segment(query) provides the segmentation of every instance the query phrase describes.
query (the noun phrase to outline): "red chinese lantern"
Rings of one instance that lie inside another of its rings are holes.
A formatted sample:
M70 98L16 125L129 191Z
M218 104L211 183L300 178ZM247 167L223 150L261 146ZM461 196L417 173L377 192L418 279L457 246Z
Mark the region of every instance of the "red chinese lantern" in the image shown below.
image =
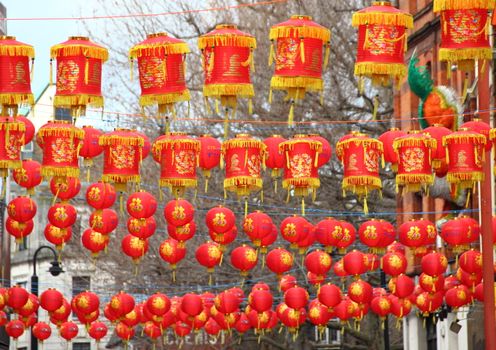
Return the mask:
M472 249L467 251L460 255L458 262L461 269L468 273L473 274L477 274L482 275L482 267L483 263L482 258L482 253L476 250Z
M139 263L140 259L145 255L148 250L149 245L147 240L143 240L130 234L124 237L121 243L122 251L128 256L132 258L135 263Z
M122 317L134 310L135 305L135 301L133 297L126 293L122 291L112 297L109 303L111 311L113 311L118 317Z
M271 309L273 304L273 298L272 293L268 290L255 290L250 293L248 300L249 306L259 313L267 311Z
M357 195L364 200L364 212L368 213L367 198L370 192L374 190L382 190L382 182L379 176L379 166L383 153L383 144L379 141L360 133L353 133L345 136L336 144L336 153L344 168L344 176L342 184L342 188L344 192L349 191Z
M75 197L79 192L81 188L81 183L79 178L71 177L60 176L56 176L51 178L50 185L50 190L56 200L58 198L64 202L69 200Z
M265 165L266 147L264 143L251 137L247 134L237 134L236 138L225 141L222 145L222 157L225 163L225 174L224 187L225 191L235 192L240 197L245 197L245 206L247 203L247 198L251 192L259 191L263 188L262 169Z
M426 253L426 246L428 242L428 231L426 225L423 225L421 221L412 219L412 220L402 223L398 229L399 241L404 245L412 249L416 255L420 255Z
M356 302L360 305L367 304L371 301L373 296L373 292L372 288L369 283L362 280L358 280L351 283L348 288L348 295L352 301Z
M300 241L306 238L309 233L310 228L307 220L300 216L294 215L295 216L285 218L281 223L280 230L282 238L289 242L291 244L291 248L295 249Z
M242 225L245 233L250 239L257 247L261 246L262 240L273 232L273 223L271 218L266 214L260 211L256 211L247 215L246 215Z
M319 222L316 226L315 232L316 236L316 240L321 244L325 246L326 252L330 253L332 250L343 237L343 229L340 221L332 218L328 218Z
M305 231L309 232L305 236L304 234L303 238L296 243L298 248L298 254L303 257L311 246L313 245L316 240L314 226L309 223L307 223L307 228Z
M238 311L241 301L239 297L231 290L227 290L217 294L214 300L214 305L216 310L223 314L230 314Z
M236 269L240 270L241 275L245 277L248 275L249 271L253 269L257 265L258 257L256 250L249 246L243 245L236 248L231 252L231 263Z
M453 308L455 310L468 304L472 302L472 294L468 287L464 285L459 285L447 290L445 296L446 304Z
M428 275L425 273L421 273L419 277L419 284L421 287L423 291L428 291L426 292L434 293L438 291L443 291L444 289L444 283L445 283L443 275L433 276Z
M383 220L379 220L371 219L361 224L359 231L360 240L374 252L382 253L386 250L387 246L393 242L395 238L395 230L393 226L389 223Z
M408 315L411 311L412 305L411 301L408 299L401 299L393 295L389 295L388 297L391 303L391 314L392 314L400 320L404 317Z
M126 190L128 182L137 183L140 181L140 169L141 163L144 158L143 149L145 141L143 137L134 132L133 130L116 128L113 132L103 134L99 139L99 145L104 147L104 164L102 178L103 182L113 182L116 189L122 193Z
M77 336L78 332L78 327L76 323L69 321L68 322L64 322L59 329L60 335L63 338L68 341L70 341Z
M93 165L93 158L97 157L103 152L103 148L99 144L99 138L103 133L103 132L91 126L83 126L82 129L84 133L84 137L83 140L82 145L79 151L79 155L84 158L84 165L89 168ZM89 171L88 174L89 177Z
M156 227L156 222L153 216L145 219L128 218L127 224L128 232L132 235L141 239L145 240L151 237L155 233Z
M442 254L437 252L431 252L422 257L421 263L422 271L428 275L434 277L442 275L445 272L448 265L448 261L446 257Z
M357 57L355 65L355 76L371 78L374 85L388 85L390 80L394 80L397 84L406 75L407 69L404 63L404 56L407 46L407 29L413 28L413 18L410 14L397 9L391 5L390 1L376 1L371 6L354 13L352 20L352 25L358 28L358 38ZM360 85L363 86L363 80Z
M20 186L26 188L28 194L30 195L34 194L34 188L39 185L42 181L41 170L41 165L39 162L28 159L22 161L22 168L14 169L13 174L14 181Z
M159 248L159 253L162 259L167 262L171 265L173 281L175 281L175 271L177 264L184 258L186 254L186 250L184 247L180 247L180 245L178 241L172 238L170 238L164 241L163 241Z
M271 47L269 55L269 67L275 60L275 71L271 81L271 86L269 99L271 103L273 90L287 91L287 99L291 101L291 106L288 121L289 125L293 124L294 107L298 100L303 100L307 92L323 92L323 84L322 73L328 64L330 49L330 30L312 21L311 16L294 15L288 20L271 27L269 37L271 41ZM324 55L324 46L326 50Z
M387 275L393 276L397 276L406 272L407 266L407 261L406 257L402 254L398 253L386 253L382 258L381 262L382 268Z
M209 285L212 281L212 275L214 271L215 266L219 265L223 254L218 244L212 242L208 242L199 246L196 251L195 255L197 260L202 266L206 267L209 274Z
M44 322L37 322L37 323L33 325L32 330L33 335L42 343L51 336L51 330L50 325Z
M280 144L279 149L285 156L284 175L282 185L289 192L294 191L294 196L301 197L302 201L302 212L304 216L304 197L311 194L314 199L316 195L316 191L320 186L320 180L318 174L319 155L323 152L323 147L321 142L305 135L295 135L293 138Z
M169 201L164 208L164 216L168 223L174 226L178 227L183 226L193 221L194 215L194 208L191 203L183 199L174 199L176 200Z
M108 49L91 42L88 37L72 36L67 41L51 47L51 60L57 59L57 71L56 92L54 102L54 107L70 108L72 117L76 117L85 114L87 105L98 108L103 108L103 99L101 88L102 65L108 58ZM51 80L52 74L49 75Z
M491 21L488 15L488 10L494 9L495 4L491 1L478 1L454 2L446 0L435 0L433 11L440 14L441 20L441 46L439 52L439 60L447 62L448 66L456 63L461 71L470 71L474 69L475 61L483 61L492 59L491 45L489 39L489 29Z
M84 247L90 251L93 258L96 258L100 252L104 250L108 245L109 240L108 236L89 228L82 233L81 240Z
M394 172L397 172L398 168L398 156L394 149L393 144L396 139L407 135L408 134L397 128L392 128L379 136L378 140L383 143L384 151L384 158L385 162L391 163L391 167Z
M372 298L370 305L371 309L374 313L380 317L382 323L386 322L385 321L386 316L390 313L391 313L392 304L388 296L380 296Z
M443 300L443 293L441 292L434 293L422 292L416 298L415 303L417 307L424 317L428 317L432 313L433 313L442 306Z
M48 223L44 231L44 235L47 241L55 245L57 250L61 251L66 243L71 239L72 235L72 231L71 227L61 229Z
M460 127L460 129L466 129L470 131L476 132L484 136L486 140L485 149L486 151L490 151L492 146L490 140L490 125L482 121L478 118L474 118L473 120L463 123Z
M344 278L348 276L348 274L346 270L344 268L344 262L342 258L335 263L333 267L333 271L336 276L341 277L341 279L344 283Z
M286 292L288 289L293 287L297 285L297 281L295 277L291 275L282 275L279 281L279 288L282 292Z
M218 206L209 210L206 214L205 218L205 222L209 230L222 234L228 232L234 227L236 219L234 213L228 208L222 206Z
M263 141L267 148L267 153L265 162L268 168L272 169L271 176L274 182L274 187L276 193L277 191L277 180L281 175L282 170L284 167L285 158L285 154L280 150L279 145L287 140L280 135L272 135L271 137L267 138Z
M157 202L154 196L143 190L134 193L129 196L126 205L127 210L130 216L137 219L145 219L153 216L156 210L157 206Z
M309 299L309 294L305 289L301 287L296 286L287 290L284 294L284 300L285 304L291 308L296 309L300 309L306 307L308 303Z
M121 322L120 322L115 326L115 331L118 337L123 340L126 345L132 337L133 338L135 334L135 332L134 328L128 326Z
M63 297L62 293L55 289L51 288L49 288L40 295L40 306L44 309L49 312L52 312L60 308L63 304Z
M421 189L428 193L428 187L434 183L434 177L432 167L432 155L437 146L437 141L426 134L419 131L410 131L408 135L395 139L393 146L397 153L398 163L398 170L396 176L396 183L397 191L402 190L401 193L408 192L419 192Z
M220 164L221 152L221 143L216 139L207 134L199 136L200 150L198 158L198 165L202 170L203 175L205 179L205 192L209 191L208 190L208 182L210 178L211 174L211 170L216 167Z
M19 338L24 333L25 327L24 323L22 321L18 320L12 320L8 322L7 322L5 326L5 330L7 334L15 340Z
M0 36L0 60L5 69L2 75L0 75L0 103L4 111L12 110L16 116L19 105L34 105L34 99L31 88L32 71L34 67L34 48L30 45L17 41L14 36ZM31 70L28 64L31 59Z
M165 294L159 293L157 292L148 298L146 302L145 307L153 314L157 316L162 316L167 312L169 311L171 304L169 299Z
M290 270L292 268L294 260L290 252L282 248L277 248L272 250L267 254L266 258L266 262L267 266L272 272L277 274L279 277Z
M88 333L91 338L95 339L97 343L106 336L108 331L108 327L102 322L96 321L92 323L91 324L88 330Z
M107 183L103 182L98 182L92 184L88 186L86 193L86 200L88 204L92 207L97 210L102 210L110 207L115 203L116 197L116 192L112 184Z
M77 211L72 205L64 203L58 203L50 207L47 214L48 220L53 226L63 229L72 226L76 222L77 218Z
M25 132L25 124L10 117L0 117L0 177L6 178L8 173L8 169L19 169L22 165L20 157L21 155L21 148L24 144ZM0 101L2 98L2 94L0 91ZM3 56L1 54L0 59L1 60Z
M462 216L451 220L449 220L442 225L440 233L441 238L445 241L451 246L452 246L455 253L459 253L468 249L469 244L477 240L479 236L480 230L479 223L475 220L471 218Z
M194 293L186 293L182 298L180 304L181 311L185 312L187 315L191 317L195 317L202 313L204 309L204 304L202 298L198 295Z
M304 262L307 270L319 276L326 276L331 268L332 260L329 254L323 251L319 250L315 250L307 255Z
M33 294L29 294L28 299L25 304L21 307L15 310L15 311L20 317L25 318L26 318L32 315L38 311L39 307L39 302L38 297Z
M476 286L480 283L482 282L482 274L477 273L473 273L473 274L467 272L460 268L456 270L456 276L459 281L464 285L470 288L471 291L474 291Z
M196 188L197 185L196 170L201 145L199 141L188 136L184 133L177 132L168 134L164 137L156 140L153 145L153 152L158 154L158 159L160 163L161 171L159 183L161 187L168 187L176 197L183 196L186 188Z
M185 225L181 226L174 226L169 224L167 227L169 235L171 238L177 240L178 242L179 247L184 248L185 246L185 242L189 240L193 237L194 237L196 230L196 225L192 220L191 222Z
M350 275L357 277L367 271L367 267L365 263L366 259L365 254L357 250L353 250L345 255L343 258L343 266L346 272Z
M443 143L447 148L447 157L448 167L447 180L451 185L451 189L452 195L455 195L459 189L470 189L474 190L476 183L483 180L483 175L482 166L485 160L485 152L484 148L486 141L486 137L476 132L461 129L458 131L443 137Z
M85 314L89 314L99 309L100 302L98 296L94 293L89 291L85 291L76 295L71 301L72 309L77 313Z
M452 131L441 124L435 124L428 127L421 132L428 135L432 138L436 140L436 149L432 153L432 165L434 170L436 170L436 176L442 177L439 171L443 170L446 166L446 148L443 144L443 137L444 137L452 133Z
M254 90L250 76L250 71L254 71L254 62L253 53L256 48L256 39L249 34L238 30L236 25L232 24L222 24L217 26L214 30L200 37L198 41L198 46L202 53L202 62L204 74L204 79L203 94L208 104L208 98L214 98L216 101L216 108L218 112L218 102L226 109L226 123L228 118L227 111L228 107L233 110L233 116L237 106L237 102L238 98L249 98L249 114L251 114L251 100L254 95Z
M17 244L22 243L23 239L27 236L32 233L34 227L34 223L33 219L25 222L19 222L14 220L10 217L7 217L5 227L8 233L15 238Z
M342 296L341 289L335 285L328 283L321 286L317 294L319 302L326 306L329 310L335 307L342 301Z
M30 198L26 196L18 196L9 202L7 209L8 216L14 220L20 222L26 222L34 218L36 214L37 210L37 206L35 202Z
M93 212L90 216L89 220L89 224L92 230L96 232L100 233L104 235L108 235L117 228L118 224L118 215L114 210L110 209L104 209L98 210Z
M190 100L190 94L185 82L186 70L186 54L190 52L188 45L183 41L170 36L166 33L155 33L153 34L148 34L146 39L130 49L129 56L133 65L133 60L137 60L139 72L139 80L141 89L140 102L140 106L144 107L158 104L158 114L162 116L168 113L175 114L175 103Z
M327 323L328 323L332 316L328 309L317 300L313 300L309 305L308 314L308 318L311 323L317 326L320 333L324 332L326 328Z
M339 252L343 254L346 252L346 248L350 246L355 241L356 237L356 231L355 227L351 223L344 221L340 221L341 225L343 229L343 236L336 245L339 250Z
M64 299L63 298L63 303L61 307L55 311L50 314L50 321L58 327L63 323L67 321L71 313L71 305Z
M80 172L78 162L78 157L84 134L83 130L76 127L69 122L57 120L58 121L49 121L38 130L37 137L37 141L43 152L43 158L41 172L44 177L60 176L65 177L79 177Z

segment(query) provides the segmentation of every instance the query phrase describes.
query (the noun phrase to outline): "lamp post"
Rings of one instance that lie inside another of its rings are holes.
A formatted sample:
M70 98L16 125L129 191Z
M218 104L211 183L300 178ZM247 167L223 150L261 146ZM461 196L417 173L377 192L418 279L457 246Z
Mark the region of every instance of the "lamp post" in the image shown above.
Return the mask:
M37 275L36 270L38 254L44 249L50 250L53 254L54 260L50 263L51 265L48 271L51 275L55 277L59 275L64 272L57 258L57 253L53 248L49 246L45 245L41 246L35 251L32 262L33 266L33 274L31 277L31 293L38 296L39 292L39 279ZM31 336L30 341L31 345L30 350L38 350L38 341L31 331Z

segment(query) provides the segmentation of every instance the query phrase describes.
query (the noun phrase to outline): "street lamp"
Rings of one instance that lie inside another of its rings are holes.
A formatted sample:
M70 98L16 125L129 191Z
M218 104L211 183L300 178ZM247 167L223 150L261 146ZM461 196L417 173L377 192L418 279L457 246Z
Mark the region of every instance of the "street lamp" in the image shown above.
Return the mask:
M38 254L44 249L50 250L53 254L53 261L50 263L51 265L48 270L52 276L56 277L57 276L64 272L57 258L57 253L53 248L49 246L45 245L41 246L35 251L32 262L33 266L33 274L31 277L31 293L38 296L39 292L39 279L37 275L36 270ZM31 335L30 340L31 345L30 350L38 350L38 341L31 331Z

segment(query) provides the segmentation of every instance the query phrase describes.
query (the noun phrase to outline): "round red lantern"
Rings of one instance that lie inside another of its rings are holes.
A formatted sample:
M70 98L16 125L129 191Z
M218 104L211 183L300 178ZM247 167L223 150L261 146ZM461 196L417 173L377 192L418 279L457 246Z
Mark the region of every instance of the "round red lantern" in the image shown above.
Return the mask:
M63 323L67 321L71 313L71 305L66 301L68 300L63 299L63 303L61 307L50 314L50 321L58 327Z
M301 287L296 286L287 290L284 294L284 300L285 304L291 308L298 310L307 306L309 299L309 294L305 289Z
M10 320L5 326L5 330L8 335L14 339L17 339L24 333L25 327L23 322L19 320Z
M373 296L373 292L372 288L369 283L362 280L358 280L351 283L348 288L348 295L351 300L359 304L366 304L371 301Z
M319 222L316 226L315 232L317 241L321 244L325 246L326 252L330 253L332 250L343 237L344 233L341 225L341 221L332 218L328 218Z
M397 276L406 272L407 266L407 261L406 257L402 254L398 253L386 253L382 258L381 262L382 268L387 275L393 276Z
M95 231L100 233L104 235L108 235L117 228L118 224L118 215L114 210L110 209L104 209L102 210L98 210L94 212L90 215L89 222L90 227Z
M482 264L483 266L482 256L481 252L477 251L473 249L471 249L460 255L458 262L461 269L468 273L473 274L477 274L482 275Z
M250 239L254 244L255 246L259 247L263 239L271 234L273 230L273 223L271 218L266 214L260 211L256 211L247 215L246 215L242 225L245 233Z
M223 314L230 314L238 311L241 301L239 297L231 290L227 290L217 294L214 300L214 305L216 310Z
M96 321L92 323L91 324L88 330L88 333L91 338L95 339L97 343L103 338L107 335L108 329L108 327L102 322Z
M339 250L339 252L343 254L346 252L346 248L350 246L355 241L356 237L356 231L355 227L351 223L344 221L340 221L341 225L343 229L343 236L336 245Z
M254 64L253 52L256 48L256 39L249 34L238 30L236 25L232 24L220 24L212 31L200 37L198 42L198 46L202 53L202 62L205 80L204 79L203 94L208 103L208 98L212 98L216 99L216 110L219 102L225 108L231 108L235 112L238 98L248 98L251 106L251 99L254 95L254 91L249 72L254 70ZM251 107L249 112L251 115Z
M99 309L100 302L98 297L95 293L88 291L80 293L73 298L71 302L72 307L74 312L84 314L89 314Z
M49 121L38 130L37 137L37 141L43 152L43 158L41 172L44 177L58 176L69 177L79 177L80 172L79 170L78 157L84 134L83 130L76 127L69 122L57 120L58 121Z
M267 138L263 141L267 148L267 153L265 162L268 168L272 169L271 176L274 182L275 193L277 191L277 178L281 176L281 171L284 167L285 158L285 154L280 150L279 145L287 140L280 135L272 135L271 137Z
M471 218L467 217L458 217L454 219L449 220L442 225L440 233L441 238L445 241L451 246L452 246L455 253L459 253L468 249L469 244L477 240L479 236L480 230L479 225L477 221Z
M176 226L183 226L189 223L193 220L194 216L194 209L191 203L183 199L176 199L167 203L167 204L164 208L164 214L165 218L169 224Z
M63 297L62 293L55 289L51 288L49 288L40 295L40 306L44 309L49 312L52 312L60 308L63 304Z
M54 107L70 108L72 117L77 117L85 114L87 105L98 108L103 108L103 98L101 90L101 85L102 65L108 58L108 51L107 49L92 42L87 37L71 36L67 41L51 47L51 59L57 59L57 73L56 92L54 102Z
M77 218L77 212L75 208L71 205L66 203L58 203L50 207L47 214L48 220L53 226L63 229L72 226L76 222Z
M197 185L196 170L201 145L199 141L188 136L184 133L177 132L167 134L163 137L156 140L153 144L153 152L157 154L161 169L159 186L169 188L176 197L183 196L186 188L196 188Z
M392 304L388 296L380 296L372 298L370 305L371 309L374 313L380 317L381 321L381 322L385 322L385 319L388 314L391 313Z
M126 345L127 343L132 338L133 338L135 334L135 330L131 327L129 327L120 321L115 327L115 331L118 337L123 340Z
M460 129L466 129L470 131L476 132L482 135L486 138L485 150L490 151L492 146L490 140L490 125L482 121L478 118L474 118L473 120L463 123L460 127Z
M429 186L433 185L434 177L432 167L432 155L437 147L437 141L426 134L419 131L410 131L408 135L395 139L393 145L394 149L397 154L398 164L398 170L396 176L396 186L398 191L403 190L401 193L408 192L418 192L421 190L427 191Z
M185 242L189 240L193 237L194 237L196 230L196 225L193 220L187 224L182 226L174 226L170 224L167 226L168 232L170 237L178 241L179 247L184 248Z
M391 314L392 314L400 320L404 317L408 315L411 311L412 305L411 301L408 299L401 299L393 295L389 295L388 297L391 303Z
M253 309L259 313L267 311L271 309L273 304L273 298L272 293L268 290L255 290L250 293L248 299L248 303Z
M31 89L32 70L34 66L34 57L35 55L34 48L30 45L17 41L14 36L1 36L0 39L0 61L2 66L6 67L4 72L0 77L0 103L5 111L12 110L16 116L19 105L34 105L34 98ZM31 59L31 70L28 64Z
M69 321L68 322L64 322L59 329L60 335L63 338L68 341L70 341L77 336L78 332L78 327L76 323Z
M144 107L158 104L158 114L162 116L168 113L175 114L175 103L190 100L190 94L185 82L186 70L186 54L190 52L188 45L183 41L170 36L166 33L156 33L152 34L148 34L146 39L130 49L129 54L132 66L133 60L137 60L139 72L139 80L141 89L140 102L140 106Z
M266 147L264 143L251 137L247 134L237 134L236 138L225 141L222 145L222 157L225 163L225 174L224 187L225 191L235 192L240 197L246 197L252 192L261 190L263 186L262 169L265 165Z
M42 342L49 338L51 334L51 330L50 325L44 322L37 322L37 323L33 325L32 330L33 335L41 342Z
M316 195L316 191L320 186L320 180L318 174L319 155L323 152L323 146L321 142L305 135L295 135L293 138L280 144L279 149L285 156L284 173L282 185L289 192L294 191L294 196L302 197L302 211L304 215L304 197L311 194L314 199Z
M186 250L184 247L180 247L180 245L178 241L172 238L170 238L164 241L163 241L159 248L159 253L162 259L170 264L171 264L171 268L173 272L173 280L175 280L175 273L176 265L184 258L186 254Z
M171 304L169 299L165 294L159 293L157 292L148 298L145 305L151 313L157 316L162 316L167 312L169 311Z
M153 216L156 210L157 206L157 202L154 196L143 190L134 193L129 196L127 202L126 207L128 212L131 217L138 219L145 219Z
M198 160L198 165L202 170L203 175L205 179L205 192L209 191L208 190L208 182L210 178L211 174L211 170L216 167L220 164L221 152L221 143L210 135L204 134L199 137L200 146L200 150Z
M307 92L323 92L323 84L322 73L328 62L330 49L330 30L314 22L310 16L294 15L288 20L271 27L269 37L271 41L271 49L269 55L269 66L275 60L275 71L271 81L271 86L269 99L271 103L272 90L282 90L287 92L287 99L291 101L291 105L288 122L291 126L293 122L294 107L298 100L303 100ZM324 47L326 48L324 56Z
M266 258L266 262L267 266L272 272L276 273L279 277L283 274L287 272L292 268L294 260L290 252L282 248L277 248L272 250L267 254Z
M157 224L153 216L145 219L128 218L127 224L128 232L132 235L141 239L145 240L151 237L155 232Z
M319 250L315 250L307 255L304 262L307 270L315 274L320 276L324 276L328 273L331 268L332 260L329 254L323 251Z
M33 219L25 222L19 222L14 220L10 217L7 217L5 225L6 231L15 238L17 244L22 243L23 239L27 236L32 233L34 227L34 223Z
M82 233L81 240L83 246L91 252L92 257L96 258L100 252L104 250L107 247L109 240L108 236L89 228Z
M279 287L282 292L286 292L288 289L293 287L297 285L297 281L295 277L291 275L284 275L280 277L279 283Z
M88 186L86 193L86 200L88 204L96 210L100 210L111 207L115 203L116 197L116 192L112 184L107 183L103 182L98 182L92 184Z
M221 206L213 208L208 211L205 216L205 222L209 230L222 234L232 230L235 224L236 219L234 213L228 208Z
M58 198L63 201L67 201L76 196L79 192L81 188L81 183L79 178L71 177L60 176L56 176L51 178L50 185L50 190L56 200Z
M130 234L124 237L121 243L122 251L128 256L132 258L135 263L138 263L141 258L145 255L148 250L149 245L147 240L143 240Z
M37 206L35 202L30 198L26 196L18 196L9 202L7 209L8 216L14 220L20 222L26 222L32 219L36 214L37 210Z
M382 190L382 182L379 175L379 165L383 155L383 146L382 142L371 138L361 133L352 133L343 137L336 145L336 153L344 168L344 176L342 186L344 192L349 191L357 195L364 200L364 212L368 213L367 200L368 194L373 190Z
M413 27L413 18L410 14L397 9L391 5L390 1L376 1L369 7L354 13L352 19L352 25L358 28L358 40L357 57L355 65L355 76L371 78L374 85L387 85L391 79L398 83L405 76L407 71L404 61L404 54L406 51L408 39L406 30Z
M256 250L246 245L241 246L236 248L231 252L231 263L236 269L240 270L241 276L247 276L250 270L254 268L257 264L258 258Z
M452 195L456 195L458 189L470 189L474 190L476 183L483 180L483 175L482 166L485 160L485 152L484 148L486 141L486 137L476 132L461 129L458 131L443 137L443 145L447 147L447 157L448 167L447 180L451 185L451 189Z
M341 289L335 285L328 283L321 286L317 294L319 302L326 306L326 307L330 309L335 307L342 301L342 296Z
M343 258L343 265L345 270L349 275L353 275L357 277L367 271L367 267L365 263L366 258L365 254L357 250L353 250L345 255Z
M83 126L82 129L84 133L82 145L79 151L79 155L84 158L84 164L87 168L93 165L93 161L92 158L99 156L103 152L103 148L99 144L99 139L103 132L91 126Z
M50 224L45 227L44 234L47 241L55 245L57 250L62 251L64 244L70 240L72 236L72 231L71 227L69 227L62 229L59 228Z
M197 260L202 266L206 267L208 272L210 275L209 279L209 283L211 283L211 276L214 271L215 266L219 265L223 254L218 244L212 242L208 242L199 246L196 251L195 255Z
M384 161L390 163L392 168L393 172L397 172L398 168L398 156L394 149L393 144L396 139L407 135L407 133L397 128L392 128L387 131L379 136L378 140L383 143L384 151Z
M433 294L426 292L422 292L416 297L415 304L425 318L431 313L433 313L442 306L443 300L443 293L441 292L433 293Z
M412 219L412 220L402 223L398 229L399 241L404 245L409 248L413 249L415 254L418 255L425 253L426 248L425 247L428 242L428 232L426 226L421 223L420 220L416 220Z
M453 308L455 310L468 304L472 302L472 294L468 287L464 285L459 285L454 287L447 290L445 296L446 304Z
M433 277L442 275L446 270L448 265L448 261L445 255L437 252L431 252L422 257L421 263L422 271L428 275Z
M28 159L22 161L22 167L14 170L13 175L14 180L18 185L27 189L27 193L31 195L34 194L34 188L40 184L42 180L41 171L41 165L39 162Z
M309 233L310 228L307 220L302 217L296 215L286 218L281 222L280 229L281 234L282 238L289 242L291 244L291 248L295 249L298 242L306 238Z
M488 15L488 10L494 9L495 4L491 1L470 1L458 3L446 0L435 0L433 12L440 13L441 23L441 46L439 52L439 60L447 62L448 66L456 63L461 71L471 71L474 69L475 61L483 61L492 59L491 45L489 39L489 27L491 24L491 20Z
M377 252L382 253L387 247L390 244L394 241L395 237L395 230L393 226L389 223L385 221L381 220L371 219L361 224L359 230L359 235L361 242L370 248L372 252Z
M143 137L131 130L127 129L121 129L117 128L112 132L104 134L99 138L99 145L104 147L104 164L102 178L103 182L113 182L118 191L123 192L127 189L127 182L136 183L140 182L140 169L141 163L144 158L143 149L145 141Z

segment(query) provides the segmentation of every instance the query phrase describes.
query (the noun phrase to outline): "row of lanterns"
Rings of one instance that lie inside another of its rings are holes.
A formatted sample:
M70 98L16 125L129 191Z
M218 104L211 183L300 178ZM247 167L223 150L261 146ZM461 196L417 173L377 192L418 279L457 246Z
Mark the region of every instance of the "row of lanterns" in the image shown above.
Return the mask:
M359 323L370 310L384 321L387 315L392 314L400 320L409 314L414 304L422 316L427 317L438 312L444 302L455 311L461 307L469 305L476 300L483 301L482 290L482 264L481 253L470 249L461 255L456 274L444 277L448 264L446 256L435 252L426 254L421 261L422 272L416 285L414 280L399 269L394 271L388 285L389 292L384 288L375 288L360 278L349 283L346 294L336 285L327 282L318 288L315 299L310 300L310 293L299 285L293 275L283 275L279 282L279 290L283 293L281 303L274 308L275 298L268 284L261 282L254 285L246 297L243 290L236 287L214 294L208 292L201 294L190 293L170 298L159 291L137 303L134 297L122 291L112 296L107 304L101 305L99 296L89 290L74 296L70 303L58 290L50 288L42 293L39 298L20 287L0 288L0 326L5 326L6 332L14 339L19 338L27 328L32 327L33 335L41 342L51 337L52 329L49 323L39 321L36 316L39 306L48 312L50 322L58 328L60 336L69 341L77 336L79 330L77 324L68 320L72 312L86 328L89 336L99 342L108 332L107 322L99 321L101 309L105 318L113 324L116 335L127 343L135 336L135 326L143 327L143 333L155 342L169 327L181 338L193 331L203 330L209 335L218 336L220 332L234 329L242 334L252 329L256 335L263 335L276 327L280 322L296 339L300 327L308 321L323 332L330 320L336 318L343 322L353 319ZM390 252L382 258L382 263L388 271L396 268L399 261L406 261L402 251L392 247ZM358 255L345 258L344 265L358 273L356 263L365 259ZM17 318L8 320L6 311L17 314Z
M271 49L269 55L269 64L276 63L270 89L286 91L291 104L289 121L292 122L295 103L304 98L307 92L323 92L322 72L329 60L330 44L330 30L316 23L308 16L294 15L287 21L274 25L270 30ZM228 111L237 109L238 98L251 99L255 94L249 73L254 70L254 52L257 40L249 34L241 31L234 25L223 24L198 39L198 46L201 51L204 76L203 93L206 99L215 98L217 109L219 104ZM413 28L413 16L393 7L389 1L379 1L353 15L352 24L358 28L358 43L355 74L360 77L370 77L375 84L388 84L390 79L398 81L405 75L404 54L407 47L407 29ZM140 106L158 105L158 115L168 115L174 112L174 105L178 102L190 100L190 94L185 82L186 70L185 55L191 51L185 42L162 33L148 35L147 39L133 47L128 54L132 62L137 61L141 91ZM102 65L108 58L108 50L84 37L75 36L51 48L51 58L57 60L57 89L54 101L54 106L70 108L74 117L85 113L86 106L103 107L101 88ZM444 0L435 0L434 11L440 13L442 31L440 60L458 64L464 70L473 69L475 61L491 59L488 11L494 8L493 1L485 1L461 3ZM4 110L12 109L16 113L19 104L34 104L30 86L30 72L29 61L35 57L33 47L6 36L1 38L0 55L5 58L9 67L2 76L0 100Z

